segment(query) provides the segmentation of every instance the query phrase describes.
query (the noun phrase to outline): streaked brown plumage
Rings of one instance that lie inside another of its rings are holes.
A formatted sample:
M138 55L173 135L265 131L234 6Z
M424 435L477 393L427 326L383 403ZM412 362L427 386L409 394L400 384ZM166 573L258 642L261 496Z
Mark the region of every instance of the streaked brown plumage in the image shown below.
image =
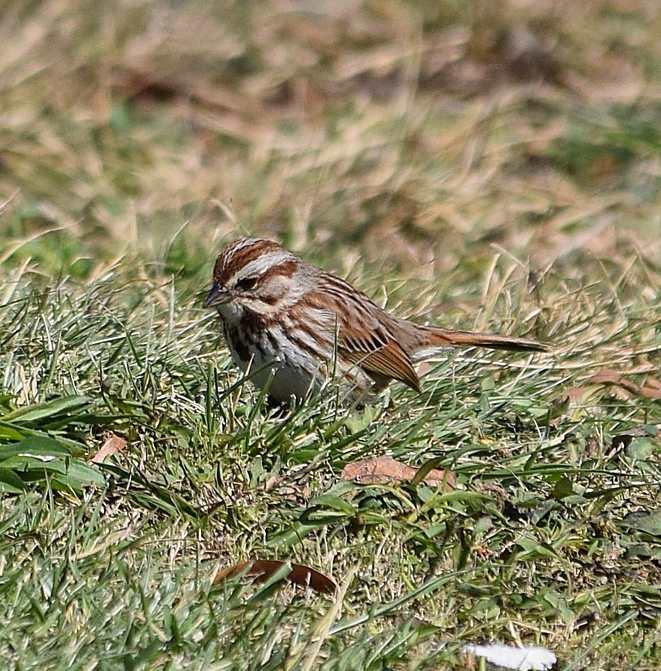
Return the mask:
M422 326L389 314L379 307L365 294L338 277L305 262L275 242L256 238L243 238L227 246L217 258L213 273L213 285L204 303L205 307L216 307L222 320L224 333L234 360L244 372L250 368L254 373L252 379L261 388L266 388L272 400L284 403L304 398L310 392L318 391L325 379L339 375L353 385L358 393L383 390L393 378L420 392L421 388L414 364L435 355L447 346L476 346L517 351L543 351L548 348L539 342L523 338Z

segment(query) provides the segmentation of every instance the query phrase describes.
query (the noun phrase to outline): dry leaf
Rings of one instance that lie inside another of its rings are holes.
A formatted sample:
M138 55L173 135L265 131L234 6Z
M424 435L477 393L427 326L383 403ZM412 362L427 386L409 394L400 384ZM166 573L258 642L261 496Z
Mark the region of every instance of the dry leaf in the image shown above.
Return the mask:
M102 463L110 456L117 453L122 453L127 444L127 441L113 433L111 433L102 446L94 455L90 460L93 463Z
M627 391L632 394L648 398L661 399L661 382L649 376L646 380L647 385L639 385L625 378L623 374L611 369L605 369L589 378L588 382L594 384L613 384Z
M365 484L384 484L411 481L416 475L419 469L411 467L388 456L382 456L374 458L367 459L347 464L341 474L342 479ZM433 469L423 477L423 482L429 486L436 486L444 484L450 489L454 488L455 479L454 474L438 469Z
M612 449L621 447L625 448L632 443L634 439L639 438L650 437L650 434L642 427L632 427L632 428L613 437L611 444Z
M239 563L225 568L218 572L213 580L214 584L241 574L245 571L246 575L255 576L255 582L263 582L267 580L277 571L286 565L290 567L290 573L286 576L285 580L305 588L309 588L321 594L334 594L337 589L336 583L330 578L315 569L302 565L279 560L256 560Z

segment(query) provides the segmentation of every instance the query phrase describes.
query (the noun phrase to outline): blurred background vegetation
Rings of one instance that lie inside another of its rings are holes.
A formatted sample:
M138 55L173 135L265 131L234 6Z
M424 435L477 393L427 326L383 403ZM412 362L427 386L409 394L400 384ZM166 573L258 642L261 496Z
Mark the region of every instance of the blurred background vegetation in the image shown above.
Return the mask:
M399 270L424 264L429 275L494 254L494 244L531 263L536 271L562 263L564 273L581 272L584 255L607 259L634 251L659 261L661 13L656 0L512 1L500 3L386 1L151 2L131 0L117 2L49 1L3 2L0 11L0 190L4 264L32 258L44 272L87 277L94 267L130 246L162 253L167 242L170 268L207 262L223 238L247 232L276 238L298 250L307 249L346 273L359 255Z

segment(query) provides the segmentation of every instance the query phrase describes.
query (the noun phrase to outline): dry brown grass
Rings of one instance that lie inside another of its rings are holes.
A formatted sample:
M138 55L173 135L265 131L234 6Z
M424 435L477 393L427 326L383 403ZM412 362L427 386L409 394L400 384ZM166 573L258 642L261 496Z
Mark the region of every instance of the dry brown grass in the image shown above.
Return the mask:
M323 245L346 271L334 249L350 255L358 242L363 256L398 266L432 261L437 273L453 267L463 254L489 256L494 242L541 269L577 254L608 256L626 246L658 258L658 138L627 136L623 124L652 126L658 93L659 19L654 2L506 3L501 8L444 4L421 13L414 3L343 3L334 8L273 1L236 9L232 2L211 9L194 1L177 6L124 2L121 8L54 2L9 5L2 15L0 65L4 114L1 195L15 216L11 230L20 236L50 226L69 227L92 244L105 237L104 250L133 237L169 235L185 223L201 237L223 238L242 229L282 238L296 248Z

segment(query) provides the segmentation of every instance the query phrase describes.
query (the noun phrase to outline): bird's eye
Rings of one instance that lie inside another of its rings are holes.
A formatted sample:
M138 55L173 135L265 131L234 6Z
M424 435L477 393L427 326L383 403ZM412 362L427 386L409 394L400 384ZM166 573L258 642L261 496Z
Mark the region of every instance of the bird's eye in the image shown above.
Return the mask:
M243 278L236 283L237 288L243 291L248 291L252 290L255 286L257 282L257 277L247 277Z

